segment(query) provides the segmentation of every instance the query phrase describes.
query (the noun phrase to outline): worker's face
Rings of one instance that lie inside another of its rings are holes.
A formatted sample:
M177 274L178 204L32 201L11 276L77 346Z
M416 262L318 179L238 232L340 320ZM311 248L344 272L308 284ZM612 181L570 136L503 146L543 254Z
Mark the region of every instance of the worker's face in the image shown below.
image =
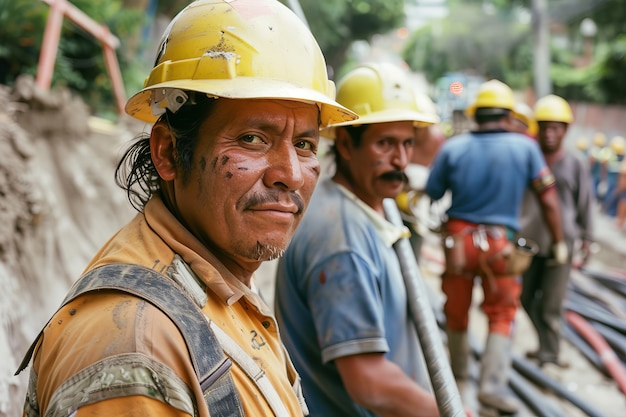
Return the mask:
M278 257L287 246L309 202L320 172L320 165L316 154L319 140L318 107L313 104L279 100L231 100L219 99L212 114L202 124L190 174L186 181L179 176L175 181L174 197L176 206L187 227L231 269L242 268L250 271L256 269L258 262Z
M342 141L341 148L342 157L346 163L348 171L346 177L354 194L373 208L378 210L382 208L382 199L387 198L395 198L402 190L406 179L404 171L412 156L415 140L415 129L412 122L408 121L371 124L363 133L360 145L355 147L345 131L336 139Z
M539 128L537 138L541 148L544 153L553 153L560 149L562 141L567 131L567 124L559 122L546 121L548 122L541 121L543 122L539 122Z

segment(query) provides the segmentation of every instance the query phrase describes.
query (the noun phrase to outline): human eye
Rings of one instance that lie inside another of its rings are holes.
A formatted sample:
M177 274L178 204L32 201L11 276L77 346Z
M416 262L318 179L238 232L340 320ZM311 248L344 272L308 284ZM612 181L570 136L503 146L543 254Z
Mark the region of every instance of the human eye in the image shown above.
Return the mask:
M250 144L261 144L266 142L258 135L254 134L245 134L240 137L240 140L245 143Z
M378 149L382 152L388 152L392 147L392 145L389 139L388 138L384 138L382 139L381 139L376 142L377 146Z
M317 153L317 145L313 141L301 139L295 142L294 145L297 149L315 154Z

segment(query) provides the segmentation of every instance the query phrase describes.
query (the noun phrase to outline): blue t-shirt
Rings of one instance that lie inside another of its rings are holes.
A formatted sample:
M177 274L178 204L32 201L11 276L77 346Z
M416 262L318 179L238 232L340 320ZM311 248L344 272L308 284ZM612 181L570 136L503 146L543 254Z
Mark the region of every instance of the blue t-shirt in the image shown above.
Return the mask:
M329 178L318 185L305 215L291 243L278 263L275 300L275 310L282 338L302 379L303 392L312 416L373 416L374 414L354 403L346 392L333 360L340 357L362 353L381 352L424 388L432 391L415 328L410 318L407 296L398 259L393 248L387 246L376 232L365 212L341 191Z
M541 183L542 177L550 175L542 154L536 142L521 134L506 132L475 132L459 135L451 138L443 144L433 163L426 187L426 193L434 200L441 198L447 190L451 190L451 205L447 212L448 217L480 224L504 225L515 231L519 230L518 220L524 192L536 179Z

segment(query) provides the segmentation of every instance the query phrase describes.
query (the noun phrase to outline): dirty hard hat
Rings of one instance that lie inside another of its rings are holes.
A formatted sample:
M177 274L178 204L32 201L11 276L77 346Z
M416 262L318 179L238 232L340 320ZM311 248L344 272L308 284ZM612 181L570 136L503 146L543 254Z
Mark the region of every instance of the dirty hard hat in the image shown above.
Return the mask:
M573 122L573 115L570 107L566 100L554 94L550 94L538 100L535 104L534 109L535 119L539 122L545 121L560 122L570 124Z
M337 84L337 102L355 112L359 117L358 119L339 123L334 126L358 125L402 121L413 121L416 126L425 126L439 122L439 118L433 108L429 108L423 97L418 97L419 93L411 81L408 72L391 63L373 63L362 65L348 72ZM334 139L334 128L325 130L324 135Z
M143 89L130 98L126 105L126 112L137 119L152 123L167 109L174 112L187 101L189 92L203 93L211 97L238 99L277 99L316 103L320 109L321 126L354 119L355 115L335 101L335 85L328 78L325 61L319 46L307 27L291 10L276 0L195 0L177 15L168 26L161 40L154 67L145 81Z
M475 114L477 109L500 109L512 111L514 110L515 102L513 92L509 86L498 80L493 79L485 82L480 86L475 101L466 110L466 115L473 117Z

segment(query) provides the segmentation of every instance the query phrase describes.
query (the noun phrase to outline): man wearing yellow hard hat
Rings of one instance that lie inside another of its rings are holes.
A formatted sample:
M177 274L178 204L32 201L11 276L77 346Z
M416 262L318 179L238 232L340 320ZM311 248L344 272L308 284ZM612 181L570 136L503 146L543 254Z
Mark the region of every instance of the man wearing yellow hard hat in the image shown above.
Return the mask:
M481 362L478 396L481 405L505 413L516 413L519 405L506 390L511 359L511 343L521 287L518 277L520 270L514 256L517 252L513 239L520 227L518 220L523 195L527 189L532 189L541 203L551 235L555 255L563 262L568 258L563 240L558 201L553 177L545 163L536 142L524 135L511 131L515 102L512 90L505 84L497 80L490 80L480 85L475 102L466 109L468 116L473 117L478 126L477 130L450 138L443 144L434 161L425 191L434 201L451 192L451 201L441 236L447 265L442 276L442 289L446 298L444 309L452 370L460 385L470 377L468 369L471 356L468 339L469 314L475 280L480 277L484 295L481 307L488 320L488 334Z
M617 189L621 165L625 158L626 150L626 139L623 137L618 135L613 137L609 143L610 154L606 157L606 180L607 186L606 195L602 207L602 211L610 216L615 216L617 211L617 207L620 194Z
M546 223L541 215L540 209L534 197L525 199L522 211L521 223L523 236L531 239L538 244L539 250L532 260L530 267L523 274L523 290L520 298L523 306L536 330L538 338L538 350L528 352L527 356L541 364L550 363L562 366L568 365L560 356L560 346L563 304L571 270L572 256L575 252L575 245L580 242L582 265L588 260L593 239L592 204L593 200L590 175L586 163L562 145L568 128L574 121L571 109L566 100L552 93L538 100L534 107L534 114L539 126L538 141L546 161L555 178L560 203L564 240L567 246L569 255L565 263L555 261L551 249L552 237L546 229Z
M128 114L153 126L131 143L118 166L117 180L139 213L98 251L27 355L20 371L34 358L24 415L111 416L301 416L307 414L298 376L282 344L274 315L257 292L254 273L263 261L276 258L286 248L307 207L321 171L317 153L320 127L356 118L355 113L336 103L334 83L328 79L324 56L309 30L294 13L276 0L198 0L191 3L173 19L162 37L156 60L143 89L130 98L125 108Z
M333 141L334 172L317 187L310 206L294 238L278 264L275 300L275 309L284 341L302 378L302 384L312 416L386 415L437 416L438 412L415 328L407 308L408 302L398 258L392 245L406 234L406 228L398 227L386 220L383 205L384 199L393 198L403 189L406 179L404 171L412 156L417 127L434 123L436 118L419 110L413 85L407 73L395 65L379 63L359 66L348 73L337 84L337 102L359 114L359 119L336 124L326 133Z

